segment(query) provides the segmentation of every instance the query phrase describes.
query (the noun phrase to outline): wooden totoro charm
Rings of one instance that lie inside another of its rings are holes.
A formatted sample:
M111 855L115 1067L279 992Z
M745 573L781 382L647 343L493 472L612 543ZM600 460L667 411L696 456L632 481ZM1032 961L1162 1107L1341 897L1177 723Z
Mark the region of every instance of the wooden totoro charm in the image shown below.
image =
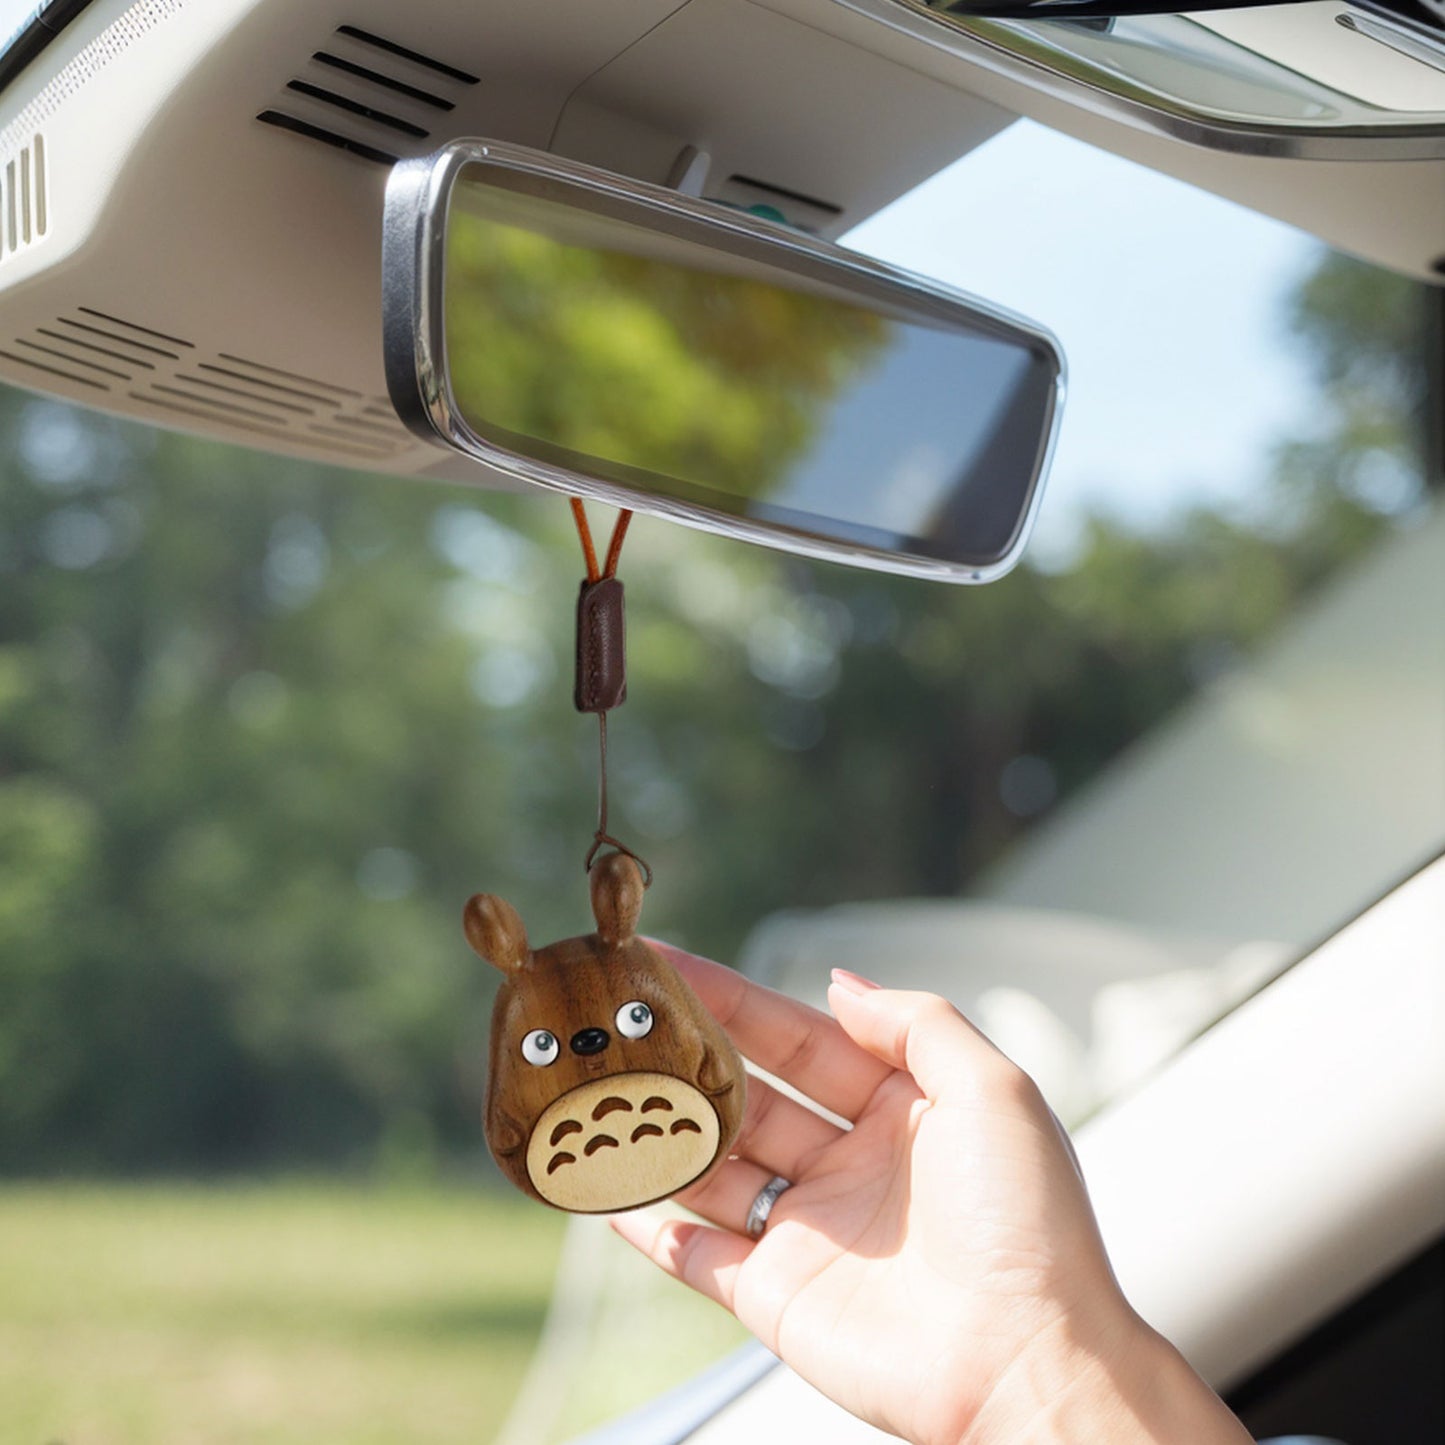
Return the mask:
M746 1083L741 1059L721 1028L662 955L635 936L643 894L641 870L630 856L615 852L598 860L589 873L597 932L532 951L516 910L496 896L477 894L465 905L464 924L470 946L505 975L494 1006L484 1126L489 1147L504 1173L525 1193L563 1210L586 1213L626 1210L660 1200L693 1183L727 1155L743 1119Z

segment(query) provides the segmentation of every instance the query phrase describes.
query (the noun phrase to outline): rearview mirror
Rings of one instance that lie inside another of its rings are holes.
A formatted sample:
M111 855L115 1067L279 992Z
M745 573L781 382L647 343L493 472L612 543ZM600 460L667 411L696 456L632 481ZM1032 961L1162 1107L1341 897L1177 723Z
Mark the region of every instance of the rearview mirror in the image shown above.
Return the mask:
M998 308L764 219L515 146L466 140L395 168L388 186L383 250L386 370L393 404L411 429L528 482L815 557L953 581L991 581L1018 560L1036 508L1062 404L1063 358L1049 333Z

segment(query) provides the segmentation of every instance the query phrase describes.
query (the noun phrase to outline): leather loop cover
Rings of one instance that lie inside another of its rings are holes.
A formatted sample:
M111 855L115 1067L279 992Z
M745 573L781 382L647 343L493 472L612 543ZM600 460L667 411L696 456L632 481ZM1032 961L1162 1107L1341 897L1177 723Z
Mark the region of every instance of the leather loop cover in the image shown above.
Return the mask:
M579 712L604 713L626 701L624 587L617 578L605 577L595 582L582 582L577 609L577 643L574 703Z

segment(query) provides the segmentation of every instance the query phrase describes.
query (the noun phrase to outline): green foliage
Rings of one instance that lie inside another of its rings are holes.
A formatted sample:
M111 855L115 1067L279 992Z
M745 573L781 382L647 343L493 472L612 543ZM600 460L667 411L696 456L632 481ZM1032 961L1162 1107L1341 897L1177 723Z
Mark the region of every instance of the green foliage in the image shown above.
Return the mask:
M1427 369L1423 363L1425 313L1417 288L1388 273L1339 255L1329 255L1304 282L1292 304L1290 319L1293 330L1307 345L1321 385L1320 421L1314 432L1284 447L1279 468L1282 489L1290 501L1289 521L1299 532L1309 532L1313 550L1327 563L1352 554L1378 528L1380 516L1401 513L1420 500L1422 481L1419 465L1427 400Z
M447 239L447 354L460 411L489 436L499 427L579 455L606 459L742 496L765 492L810 440L821 407L877 355L888 331L884 319L817 296L783 292L740 275L712 274L701 288L694 269L627 248L625 235L614 252L549 237L546 211L527 230L478 213L495 194L482 190L454 209Z
M491 979L458 938L459 905L478 887L510 897L539 941L586 929L582 859L593 825L596 726L570 710L573 596L580 567L566 507L553 498L485 496L262 457L0 394L0 1170L247 1166L302 1159L425 1174L443 1154L482 1155L476 1119ZM1250 520L1196 511L1147 536L1098 518L1065 568L1026 567L988 589L947 589L812 566L644 520L629 539L630 698L612 726L614 827L658 868L645 925L726 959L758 919L779 908L921 893L952 894L1132 741L1269 632L1315 582L1360 550L1414 494L1412 288L1330 260L1305 287L1298 323L1321 363L1321 427L1282 455L1279 496ZM728 413L746 443L787 421ZM1402 484L1391 491L1361 481L1387 464Z

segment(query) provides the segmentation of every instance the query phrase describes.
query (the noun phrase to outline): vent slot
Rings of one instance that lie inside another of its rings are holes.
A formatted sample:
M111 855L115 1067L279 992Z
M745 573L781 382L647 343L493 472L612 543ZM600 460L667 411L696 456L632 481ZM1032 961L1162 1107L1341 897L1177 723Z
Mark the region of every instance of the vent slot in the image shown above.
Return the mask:
M393 165L401 154L421 154L437 115L453 111L466 89L479 83L479 76L358 26L344 24L336 29L330 43L309 55L304 70L286 82L278 96L256 116L261 122L380 164Z
M45 138L37 133L0 167L0 263L44 238L49 228L48 166Z
M255 362L226 353L220 353L221 359L234 365L265 373L269 376L283 378L288 381L340 396L355 398L362 395L356 391L285 370Z
M75 384L102 391L109 391L110 387L102 382L48 365L42 363L32 358L4 349L0 349L0 357L27 368L53 376L60 377Z
M357 40L366 45L411 62L443 76L469 86L479 83L479 77L351 25L338 26L337 34Z
M424 140L430 134L424 128L308 82L293 79L288 85L288 89L394 130Z
M257 395L245 389L193 375L182 373L177 378L182 382L250 402L263 404L283 412L306 416L314 416L317 412L312 408L275 398ZM216 371L216 367L206 367L207 370Z
M184 388L156 382L151 389L156 393L210 409L228 416L238 416L269 424L284 424L284 418L278 418L269 413L242 406L223 400L215 399Z
M350 424L353 430L374 435L391 436L393 427L379 421L373 420L364 414L349 418Z
M71 317L60 317L56 323L73 331L85 333L90 336L101 338L115 345L147 353L154 356L175 361L180 359L178 353L165 350L150 344L139 342L86 322L76 320Z
M267 110L258 114L257 119L264 123L332 146L365 159L389 166L395 164L400 157L349 137L275 110Z
M130 399L172 414L180 415L214 424L222 424L232 429L251 435L261 436L273 441L287 443L296 440L284 432L250 424L242 420L200 407L184 405L161 396L131 391Z
M127 382L131 379L130 373L86 358L76 356L71 352L26 338L19 338L15 345L25 349L27 353L40 353L46 356L64 361L70 365Z
M88 307L77 307L79 313L99 321L164 342L174 346L186 349L194 349L194 343L187 341Z
M91 392L119 391L157 413L156 422L183 417L290 447L310 448L362 464L378 465L408 449L413 443L384 398L231 353L205 353L190 341L92 307L77 307L74 311L0 345L0 359Z
M260 388L267 392L277 393L322 407L330 407L336 404L335 398L304 391L297 388L257 378L214 363L203 363L199 369L244 383L251 388ZM310 415L316 414L313 408L303 406L296 409ZM255 391L248 390L241 393L258 400ZM277 403L289 406L293 403Z
M69 336L45 327L37 328L37 335L46 337L50 341L60 343L73 351L77 349L108 357L113 361L123 362L130 368L140 368L146 370L154 370L154 363L123 354L118 351L75 336Z
M443 97L359 64L323 51L317 51L312 58L317 63L365 81L370 84L446 112L455 109L455 103Z

